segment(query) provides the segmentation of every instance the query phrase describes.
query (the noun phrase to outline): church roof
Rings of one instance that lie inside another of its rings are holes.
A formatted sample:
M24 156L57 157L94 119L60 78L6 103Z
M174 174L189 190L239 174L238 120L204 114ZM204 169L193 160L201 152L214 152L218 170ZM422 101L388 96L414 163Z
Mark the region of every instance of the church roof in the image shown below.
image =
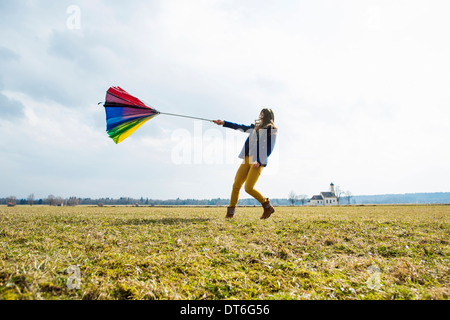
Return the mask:
M332 192L321 192L322 197L330 198L332 197L336 197L336 195Z

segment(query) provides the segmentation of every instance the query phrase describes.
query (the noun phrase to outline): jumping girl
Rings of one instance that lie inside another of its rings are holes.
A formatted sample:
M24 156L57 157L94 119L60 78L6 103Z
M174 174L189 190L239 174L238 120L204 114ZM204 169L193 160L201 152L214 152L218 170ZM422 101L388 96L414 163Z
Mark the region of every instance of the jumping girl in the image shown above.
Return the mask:
M268 159L273 150L278 130L274 123L274 114L271 109L263 108L257 121L253 124L249 126L243 125L221 120L214 120L213 122L224 127L243 131L250 134L246 141L239 156L243 161L236 174L232 190L230 202L227 211L226 218L233 218L238 200L241 187L245 182L245 191L262 204L264 211L260 219L267 219L275 211L268 198L264 197L261 193L254 189L254 187L264 167L267 165Z

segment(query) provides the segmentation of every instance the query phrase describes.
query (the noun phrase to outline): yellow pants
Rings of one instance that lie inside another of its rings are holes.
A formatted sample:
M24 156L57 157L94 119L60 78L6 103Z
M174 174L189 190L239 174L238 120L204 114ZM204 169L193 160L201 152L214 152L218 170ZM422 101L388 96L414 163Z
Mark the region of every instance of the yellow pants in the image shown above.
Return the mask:
M243 184L245 183L245 191L253 197L262 204L267 200L261 193L254 189L254 187L264 167L262 166L256 168L252 166L252 163L247 156L244 161L240 166L236 174L233 186L232 191L230 202L230 207L236 207L237 203L238 203L240 190Z

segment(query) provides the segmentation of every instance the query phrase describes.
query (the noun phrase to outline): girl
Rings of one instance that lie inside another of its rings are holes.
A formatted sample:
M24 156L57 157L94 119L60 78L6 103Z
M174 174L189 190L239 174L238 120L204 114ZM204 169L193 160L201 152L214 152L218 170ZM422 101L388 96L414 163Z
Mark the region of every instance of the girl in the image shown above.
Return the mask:
M270 109L264 108L261 112L258 120L250 126L242 125L221 120L212 121L218 125L237 130L241 130L247 132L249 136L246 141L239 156L243 161L236 174L232 190L230 202L229 206L227 210L226 218L232 218L235 212L235 208L238 202L240 189L245 182L245 191L262 204L264 211L260 219L267 219L275 211L268 198L265 198L261 193L254 189L254 187L263 169L267 164L268 158L272 152L275 144L276 137L278 130L274 123L274 112Z

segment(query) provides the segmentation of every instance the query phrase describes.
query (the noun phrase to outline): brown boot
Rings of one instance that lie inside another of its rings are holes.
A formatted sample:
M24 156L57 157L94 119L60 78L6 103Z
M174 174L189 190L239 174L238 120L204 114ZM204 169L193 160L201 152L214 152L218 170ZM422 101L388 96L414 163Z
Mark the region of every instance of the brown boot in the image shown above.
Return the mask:
M275 210L273 206L271 204L269 199L267 198L266 197L266 202L262 204L264 210L263 214L260 219L265 219L269 218L271 214L275 212Z
M230 219L234 217L235 209L235 207L227 207L227 213L225 218Z

